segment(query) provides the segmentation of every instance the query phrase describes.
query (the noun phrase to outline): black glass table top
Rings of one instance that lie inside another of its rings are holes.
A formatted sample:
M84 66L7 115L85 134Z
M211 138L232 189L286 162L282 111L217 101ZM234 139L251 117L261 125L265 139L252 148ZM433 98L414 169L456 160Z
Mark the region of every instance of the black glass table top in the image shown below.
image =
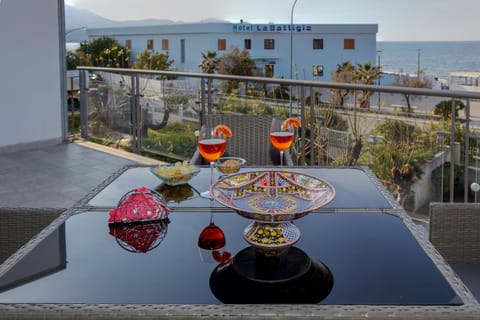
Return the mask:
M168 205L172 207L179 207L183 209L207 207L213 206L219 208L223 207L216 203L211 204L209 200L200 197L199 193L208 189L210 181L210 168L205 168L187 184L175 187L164 186L161 180L152 174L149 167L134 167L125 171L88 201L88 206L101 207L115 207L122 196L129 191L142 186L158 191L169 201ZM394 205L380 191L373 178L360 168L329 168L299 167L297 168L285 168L286 171L295 171L314 176L325 180L332 184L336 193L334 200L324 207L325 210L334 209L351 209L355 208L370 209L391 209ZM241 170L243 171L256 170L248 167ZM215 177L221 176L216 172Z
M232 212L173 212L164 224L147 225L143 228L112 230L107 223L109 211L82 211L67 219L61 226L61 238L54 232L0 279L0 303L144 303L167 304L208 304L262 302L262 293L274 297L268 303L299 303L383 305L449 305L462 303L454 291L399 217L394 215L377 212L365 213L313 213L295 222L301 231L300 239L281 261L256 255L242 237L242 230L251 222ZM31 281L15 281L15 275L27 268L34 268L45 258L41 253L64 250L65 268L52 270ZM214 251L198 248L198 238L200 233L212 220L222 230L225 237L225 246ZM289 295L288 291L297 292L307 284L312 293L302 298L301 294ZM264 271L270 268L276 272L273 276ZM57 239L64 240L63 249Z

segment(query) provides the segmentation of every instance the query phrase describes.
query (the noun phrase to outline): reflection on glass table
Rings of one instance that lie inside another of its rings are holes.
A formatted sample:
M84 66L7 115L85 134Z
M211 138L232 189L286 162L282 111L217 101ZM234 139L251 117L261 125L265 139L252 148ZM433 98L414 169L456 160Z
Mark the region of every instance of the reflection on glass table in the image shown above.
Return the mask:
M168 231L159 245L145 253L137 254L124 250L110 234L107 211L89 209L73 215L65 221L65 247L68 263L65 269L25 283L20 286L5 289L0 294L0 303L54 303L219 304L239 297L226 297L216 283L218 278L226 275L216 273L222 268L236 268L233 281L227 269L226 279L236 286L238 277L256 278L255 282L240 290L258 288L258 281L280 283L295 291L296 282L287 279L299 277L312 280L312 289L320 287L323 293L307 303L358 305L457 305L463 303L452 287L420 245L400 217L378 211L366 213L356 211L332 214L324 213L312 213L295 222L302 231L302 238L286 253L301 263L290 270L277 269L279 277L270 279L268 264L273 262L252 259L253 251L240 234L246 221L234 212L215 212L215 223L222 231L225 237L225 246L216 252L211 250L212 258L209 263L199 255L198 239L202 230L210 223L210 212L172 212L169 217ZM280 295L278 302L305 302ZM17 266L26 267L20 262L1 278L17 273ZM334 285L329 292L330 274L327 269L331 272ZM260 290L271 290L271 286L260 285ZM38 254L37 246L30 254Z
M263 254L253 247L249 247L242 250L226 263L220 264L213 270L209 282L211 290L217 299L224 303L234 304L283 303L319 303L328 296L333 287L333 275L326 265L309 257L306 253L295 247L291 247L281 255L269 256Z
M384 189L376 178L362 168L337 168L327 167L323 168L307 167L283 168L287 171L303 173L322 179L330 183L336 191L335 198L322 209L329 210L344 210L361 208L366 209L386 209L399 208L397 203L393 199ZM116 206L119 198L130 190L143 186L153 190L165 188L161 180L152 174L149 167L131 167L113 177L106 185L102 185L91 197L85 199L85 205L97 207L112 207ZM199 174L191 179L187 185L192 188L193 195L188 195L188 190L184 190L185 195L169 202L170 207L181 210L188 210L202 208L210 209L211 205L210 201L199 196L196 190L206 190L210 185L210 172L208 167L202 167ZM260 168L244 167L239 172L256 171ZM214 208L224 208L219 203L213 203ZM269 168L261 168L264 170Z

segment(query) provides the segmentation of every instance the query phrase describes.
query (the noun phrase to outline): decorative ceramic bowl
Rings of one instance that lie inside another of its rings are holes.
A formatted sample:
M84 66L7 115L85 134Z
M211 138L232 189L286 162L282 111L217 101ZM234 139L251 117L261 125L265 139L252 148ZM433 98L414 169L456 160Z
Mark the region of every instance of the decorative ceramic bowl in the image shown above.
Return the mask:
M233 174L237 173L240 169L246 162L246 160L242 158L234 157L222 157L215 164L217 168L221 173L228 174Z
M335 190L329 183L321 179L311 176L294 172L272 170L274 171L255 171L239 173L222 178L212 185L211 190L212 197L221 204L233 209L243 216L257 221L272 222L283 222L298 219L315 210L328 204L335 196Z
M270 170L268 171L255 171L239 173L222 178L212 185L210 190L212 198L218 202L234 210L243 217L254 220L243 232L244 239L260 253L265 256L280 256L300 239L300 230L290 221L300 218L317 209L324 206L335 198L335 190L327 181L311 176L294 172L279 170Z
M185 184L187 183L195 176L200 172L200 168L189 164L189 167L181 167L181 169L175 168L175 165L171 165L161 165L156 167L152 167L151 172L162 180L164 184L171 186L175 186Z

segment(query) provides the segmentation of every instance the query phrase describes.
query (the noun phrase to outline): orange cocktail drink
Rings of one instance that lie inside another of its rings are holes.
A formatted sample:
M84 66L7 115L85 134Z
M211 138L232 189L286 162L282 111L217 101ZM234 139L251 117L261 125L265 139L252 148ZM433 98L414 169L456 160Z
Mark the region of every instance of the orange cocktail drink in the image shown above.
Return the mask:
M270 130L270 140L273 147L280 151L280 166L283 167L283 159L284 151L290 148L294 140L294 127L299 128L301 127L301 121L296 117L291 117L282 122L281 119L273 119L272 124Z
M223 124L218 124L212 131L211 129L203 126L201 132L200 130L198 145L198 150L201 155L204 159L210 163L211 175L211 181L210 185L214 184L213 183L214 169L214 162L218 160L225 153L227 141L226 138L232 137L232 133L231 129L227 126ZM201 193L202 197L211 199L209 190Z
M199 141L198 145L199 151L202 156L206 161L210 162L214 162L218 160L224 153L226 148L226 140L219 138L212 138L208 139L204 139Z
M281 131L277 132L271 132L270 135L270 140L272 144L277 150L282 151L289 149L294 139L294 134L293 132L285 131Z

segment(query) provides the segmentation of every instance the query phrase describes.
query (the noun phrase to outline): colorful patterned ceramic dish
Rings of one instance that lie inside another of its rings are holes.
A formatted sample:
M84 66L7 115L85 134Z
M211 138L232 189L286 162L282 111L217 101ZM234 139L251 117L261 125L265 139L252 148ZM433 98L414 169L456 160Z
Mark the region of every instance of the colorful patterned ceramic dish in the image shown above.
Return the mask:
M258 221L271 222L280 222L298 219L315 210L328 204L335 196L335 189L327 182L315 177L294 172L282 171L250 171L228 176L217 181L211 188L212 197L220 203L235 210L244 217Z

